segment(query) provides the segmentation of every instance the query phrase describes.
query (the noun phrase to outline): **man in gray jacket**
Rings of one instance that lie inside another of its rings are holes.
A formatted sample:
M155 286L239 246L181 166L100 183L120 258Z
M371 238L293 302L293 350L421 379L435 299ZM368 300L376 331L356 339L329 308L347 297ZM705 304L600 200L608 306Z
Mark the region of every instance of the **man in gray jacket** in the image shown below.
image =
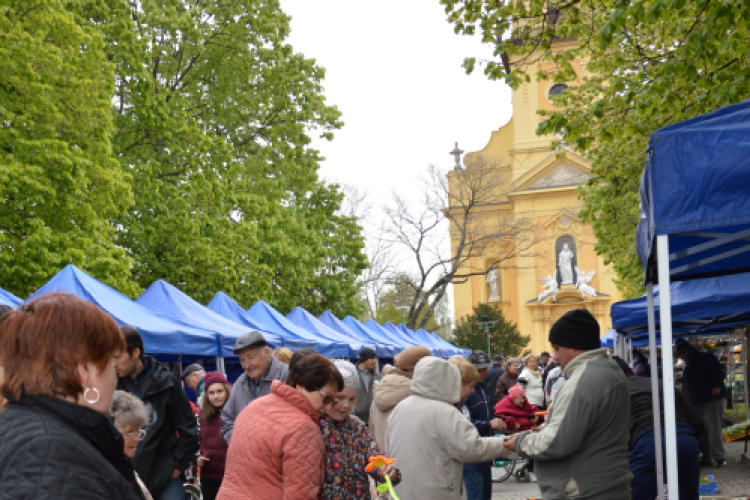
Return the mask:
M271 351L261 333L257 331L252 331L239 338L236 342L233 350L239 357L241 365L245 373L240 376L234 384L229 399L221 411L222 435L228 444L230 441L235 419L246 406L255 399L270 394L272 381L276 380L285 381L288 373L288 366L271 356Z
M629 471L628 450L630 415L630 399L627 380L617 364L607 357L606 349L600 348L600 328L594 317L586 309L577 309L564 314L552 327L549 334L549 340L566 375L570 377L558 390L548 417L548 422L540 432L521 432L505 443L507 449L516 451L519 455L535 460L535 470L542 496L546 500L587 499L630 500L632 475Z
M378 360L375 351L368 347L360 349L359 355L358 374L359 375L360 389L356 403L355 409L355 413L364 423L369 424L370 411L373 399L374 392L374 387L381 379L381 374L376 371Z

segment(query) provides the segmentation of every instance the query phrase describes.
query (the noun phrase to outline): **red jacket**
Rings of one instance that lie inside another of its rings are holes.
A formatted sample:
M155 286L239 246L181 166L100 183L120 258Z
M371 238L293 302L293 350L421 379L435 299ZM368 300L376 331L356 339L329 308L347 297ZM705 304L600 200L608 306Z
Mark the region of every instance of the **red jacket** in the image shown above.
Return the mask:
M201 478L211 479L221 481L224 475L227 452L228 446L221 433L221 413L219 410L210 420L200 417L200 455L210 460L201 468Z
M520 424L520 430L523 431L529 430L534 426L529 419L529 415L538 411L537 407L525 402L524 406L520 408L510 400L510 396L506 396L499 402L495 405L495 415L503 420L509 430L514 430L516 423ZM539 421L536 426L543 422L543 417L539 417Z
M324 448L317 413L307 399L295 389L275 379L271 387L271 394L254 400L241 411L235 422L228 452L225 473L217 500L316 500L324 479Z

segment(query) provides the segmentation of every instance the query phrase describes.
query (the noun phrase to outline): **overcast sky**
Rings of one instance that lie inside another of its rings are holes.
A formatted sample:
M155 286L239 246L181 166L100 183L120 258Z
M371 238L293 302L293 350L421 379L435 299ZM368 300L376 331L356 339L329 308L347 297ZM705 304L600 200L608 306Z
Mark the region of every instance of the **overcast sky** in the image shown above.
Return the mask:
M481 44L478 38L455 35L438 0L381 0L377 2L361 2L349 0L281 0L282 9L292 17L290 42L296 51L315 59L326 71L325 92L328 102L339 107L343 114L344 128L336 133L333 142L318 140L313 144L326 158L321 167L321 176L327 179L356 185L367 190L375 201L384 199L394 187L407 194L416 190L415 181L428 164L435 164L447 171L454 165L450 153L456 140L466 153L486 146L491 133L509 120L511 113L511 92L504 83L488 81L480 71L467 76L461 65L465 56L492 58L491 47Z

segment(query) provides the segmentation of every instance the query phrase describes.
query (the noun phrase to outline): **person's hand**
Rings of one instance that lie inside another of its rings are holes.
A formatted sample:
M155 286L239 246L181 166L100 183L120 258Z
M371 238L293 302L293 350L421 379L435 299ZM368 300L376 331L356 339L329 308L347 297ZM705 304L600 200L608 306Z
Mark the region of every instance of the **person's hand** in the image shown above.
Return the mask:
M503 431L507 428L504 422L500 419L496 418L492 420L491 419L490 424L492 429L496 431Z
M517 422L516 421L515 428L513 429L518 430L520 429L520 424Z
M534 425L535 425L539 422L539 418L540 417L536 416L532 418L531 417L530 422Z
M534 432L538 432L542 429L539 427L538 427L534 426L536 427L532 427L531 431Z
M514 451L514 442L517 435L518 434L512 434L503 444L504 448L509 451Z
M712 393L713 396L718 396L720 394L721 390L721 388L717 387L715 388L713 388Z
M381 470L383 475L388 475L392 481L396 479L397 475L397 471L394 465L393 464L389 464L384 466Z
M174 469L170 477L171 479L179 478L181 474L181 471L177 469Z
M199 456L197 460L197 463L199 467L202 467L206 465L206 463L210 462L210 459L206 457L200 456Z

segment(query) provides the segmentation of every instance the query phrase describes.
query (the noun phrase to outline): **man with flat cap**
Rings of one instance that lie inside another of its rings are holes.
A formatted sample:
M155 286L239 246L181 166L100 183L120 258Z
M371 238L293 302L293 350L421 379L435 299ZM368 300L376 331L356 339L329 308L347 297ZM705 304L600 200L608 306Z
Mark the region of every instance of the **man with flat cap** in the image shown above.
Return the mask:
M252 331L242 336L236 341L233 351L238 356L244 372L233 385L230 397L221 412L222 434L228 444L230 441L235 419L248 404L257 398L270 394L272 381L276 380L285 381L288 373L288 366L271 356L271 351L261 333L257 331Z
M204 391L204 380L206 373L204 368L199 364L195 363L188 366L183 372L181 378L195 393L199 401Z
M507 449L516 451L521 456L535 460L535 471L543 499L548 500L580 499L630 500L632 475L629 470L628 453L630 417L630 396L627 380L616 362L608 358L606 349L601 348L599 324L587 309L577 309L568 312L553 324L548 337L554 352L569 380L559 388L547 418L548 423L538 432L523 432L514 435L504 443Z

